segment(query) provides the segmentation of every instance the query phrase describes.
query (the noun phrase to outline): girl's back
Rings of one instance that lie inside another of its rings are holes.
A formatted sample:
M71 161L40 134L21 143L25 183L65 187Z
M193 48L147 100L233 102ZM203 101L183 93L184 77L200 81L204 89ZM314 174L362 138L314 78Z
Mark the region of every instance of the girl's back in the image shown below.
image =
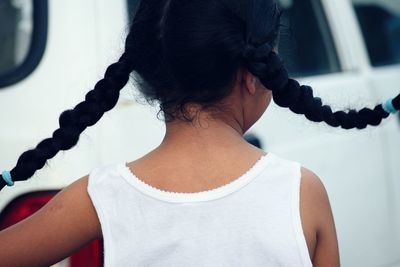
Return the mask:
M105 266L312 266L301 224L299 198L301 173L299 164L284 160L272 154L266 154L242 175L229 183L207 191L200 191L196 193L185 193L172 191L164 191L162 187L157 188L152 184L145 183L132 173L130 168L123 163L96 169L90 174L88 190L101 222L105 247ZM170 173L166 172L162 177L168 178ZM198 191L190 187L186 191ZM203 172L202 176L207 178L207 172Z

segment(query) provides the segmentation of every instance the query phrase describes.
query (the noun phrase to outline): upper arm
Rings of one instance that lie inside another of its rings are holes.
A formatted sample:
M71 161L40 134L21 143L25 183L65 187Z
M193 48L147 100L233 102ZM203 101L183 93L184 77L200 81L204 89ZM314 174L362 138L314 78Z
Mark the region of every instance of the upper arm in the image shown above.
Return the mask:
M335 226L332 212L327 192L319 177L309 170L302 168L301 191L301 215L305 234L308 239L308 245L312 247L311 252L312 261L314 266L340 266L339 252Z
M59 193L39 211L25 220L1 232L0 233L0 257L2 266L41 266L50 265L63 259L70 255L84 245L101 236L101 228L94 208L87 192L88 177L86 176L77 181Z

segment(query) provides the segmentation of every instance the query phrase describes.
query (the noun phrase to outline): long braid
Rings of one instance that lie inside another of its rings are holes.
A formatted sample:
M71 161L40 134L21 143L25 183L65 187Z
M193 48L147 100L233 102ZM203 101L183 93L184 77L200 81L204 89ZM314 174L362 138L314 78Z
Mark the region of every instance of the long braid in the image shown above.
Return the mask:
M61 150L68 150L78 142L80 134L88 127L94 125L104 114L115 106L119 97L119 92L129 80L130 73L134 70L138 75L139 89L149 101L159 101L162 109L171 107L171 115L188 102L205 103L217 103L221 96L230 92L226 89L240 63L244 63L251 72L260 79L264 86L272 90L275 102L280 106L288 108L298 114L303 114L310 120L317 122L325 122L334 127L363 129L369 125L379 125L383 119L390 115L381 104L372 109L365 108L359 111L354 110L333 112L329 106L323 104L321 99L314 97L312 87L302 85L290 78L282 62L269 44L275 44L279 31L279 12L275 1L254 0L250 1L237 1L236 6L234 1L211 1L215 4L207 4L203 1L192 1L184 5L169 1L149 0L140 2L140 6L131 27L125 46L125 52L119 60L108 68L103 79L96 84L95 88L86 95L85 101L79 104L74 109L63 112L59 120L60 128L54 132L52 138L44 140L34 149L23 153L11 173L14 181L26 180ZM391 102L395 109L400 109L400 95ZM207 81L207 86L199 85L198 76ZM244 36L247 43L255 43L258 45L241 45ZM0 178L0 189L5 186L4 180ZM4 178L8 181L10 173L6 172Z
M52 137L44 140L39 143L36 148L25 152L20 156L15 167L10 172L14 181L23 181L33 176L36 171L40 169L45 165L46 161L52 158L60 151L64 151L70 149L76 145L79 139L80 134L88 127L92 126L98 122L104 113L112 109L118 102L120 90L126 85L129 80L130 74L134 69L134 60L128 53L129 49L128 44L132 43L132 34L130 33L127 38L126 46L126 50L117 62L109 66L106 71L103 79L98 82L93 89L87 93L85 100L70 110L65 111L60 115L59 120L60 128L53 132ZM1 176L0 181L0 190L7 185Z
M284 66L282 61L269 44L266 43L258 47L251 45L246 45L244 49L243 56L244 61L251 73L258 77L264 86L272 91L274 102L281 107L288 108L296 114L303 114L308 119L314 122L324 122L333 127L341 127L345 129L364 129L369 125L378 126L382 121L390 115L383 108L382 104L376 106L374 109L364 108L359 111L355 110L333 112L330 106L323 104L321 99L314 96L311 86L301 85L295 80L288 77L288 73ZM393 101L393 105L398 111L400 108L400 93Z

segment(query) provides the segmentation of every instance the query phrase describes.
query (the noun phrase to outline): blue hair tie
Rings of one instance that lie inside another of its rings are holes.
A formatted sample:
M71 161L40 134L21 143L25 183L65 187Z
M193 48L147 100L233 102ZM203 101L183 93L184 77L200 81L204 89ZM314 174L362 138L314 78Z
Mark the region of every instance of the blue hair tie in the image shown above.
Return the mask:
M393 99L390 99L388 100L382 104L382 106L385 112L389 114L393 114L398 112L398 110L394 107L393 103Z
M7 184L10 187L14 185L14 181L12 179L11 173L8 171L3 171L2 176L4 180Z

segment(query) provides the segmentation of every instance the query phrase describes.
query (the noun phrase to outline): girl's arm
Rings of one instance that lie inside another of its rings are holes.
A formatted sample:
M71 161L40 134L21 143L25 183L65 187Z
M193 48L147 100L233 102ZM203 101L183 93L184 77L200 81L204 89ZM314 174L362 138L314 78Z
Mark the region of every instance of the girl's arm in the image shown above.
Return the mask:
M32 216L5 230L0 233L0 265L4 267L23 266L48 266L58 262L64 259L78 250L84 245L97 238L101 238L101 229L96 212L94 208L87 192L88 177L86 176L77 181L59 193L47 204L40 210Z
M301 188L300 192L301 196L301 215L305 234L308 238L308 243L310 255L314 267L336 267L340 266L340 261L337 236L334 220L327 192L319 177L309 170L303 168L302 173Z

